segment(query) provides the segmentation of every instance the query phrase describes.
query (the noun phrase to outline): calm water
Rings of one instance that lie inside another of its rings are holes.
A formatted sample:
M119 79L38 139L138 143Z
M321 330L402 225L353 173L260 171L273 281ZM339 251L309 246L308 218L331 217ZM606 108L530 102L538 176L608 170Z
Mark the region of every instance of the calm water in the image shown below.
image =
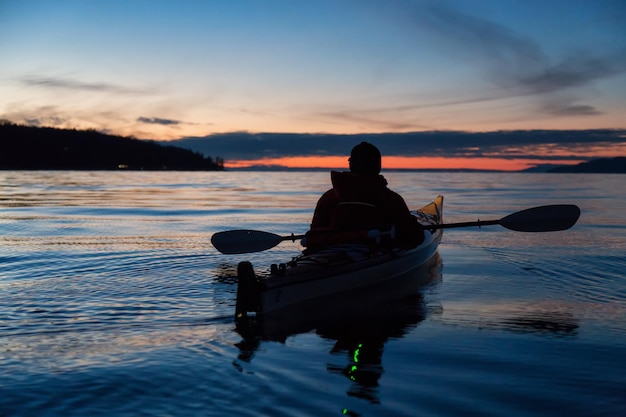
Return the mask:
M402 301L401 312L370 311L367 318L351 317L279 337L245 338L235 330L233 319L237 262L248 259L259 269L288 260L300 250L297 243L286 242L269 251L250 255L222 256L208 243L213 232L244 227L284 234L305 232L318 196L329 187L328 173L0 172L0 416L343 416L625 416L626 404L626 176L597 175L388 173L386 177L414 208L428 202L439 193L446 195L444 216L448 222L496 219L518 210L543 204L574 203L583 210L579 223L570 231L545 234L516 233L497 227L446 230L439 252L439 264L432 268L426 284Z

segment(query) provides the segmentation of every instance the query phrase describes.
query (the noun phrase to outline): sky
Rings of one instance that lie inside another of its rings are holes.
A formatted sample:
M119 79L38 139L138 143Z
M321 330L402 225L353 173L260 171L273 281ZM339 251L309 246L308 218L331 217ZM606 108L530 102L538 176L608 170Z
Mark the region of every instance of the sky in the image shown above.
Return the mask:
M253 163L331 166L345 160L349 145L344 152L323 150L310 154L312 134L358 135L350 138L358 143L362 134L445 131L472 132L539 130L589 130L626 128L626 4L623 0L233 0L178 1L138 0L0 0L0 119L28 125L95 129L104 132L147 139L166 140L241 132L297 133L303 151L299 154L258 154ZM546 148L563 163L575 163L592 157L625 155L626 139L589 142L547 140L524 154L524 160L515 152L521 144L509 144L503 134L497 153L476 155L407 153L405 148L384 157L388 167L456 167L498 162L500 168L527 166L538 160L546 161ZM226 158L226 166L241 166L253 157L233 154ZM475 147L469 134L466 148ZM422 144L413 137L411 144L418 148Z

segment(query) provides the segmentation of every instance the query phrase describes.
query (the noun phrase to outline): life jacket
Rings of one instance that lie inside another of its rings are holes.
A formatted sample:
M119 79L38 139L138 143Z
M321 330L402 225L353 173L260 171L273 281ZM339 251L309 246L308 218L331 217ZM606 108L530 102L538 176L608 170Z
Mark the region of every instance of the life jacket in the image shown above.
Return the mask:
M361 229L345 231L338 231L330 229L316 229L308 231L302 241L302 245L311 250L314 250L340 244L358 244L382 247L392 246L395 238L395 226L392 226L387 229L383 228Z
M373 228L378 228L384 226L384 216L378 207L374 204L360 201L342 201L332 208L330 219L330 228L334 230L342 231L365 230Z
M340 201L330 210L330 224L328 228L309 230L303 243L306 247L312 249L325 247L340 244L359 244L378 245L389 244L395 237L395 226L386 221L384 214L375 204L362 201Z
M379 231L379 235L385 236L385 243L390 236L395 237L395 232L390 234L391 229L398 230L399 246L415 246L423 240L423 234L416 221L410 214L405 202L400 196L387 188L387 182L382 175L371 176L357 175L351 173L332 171L331 176L333 188L325 193L318 202L310 230L303 244L309 248L318 248L334 244L345 243L380 243L380 239L372 239L372 231ZM413 238L415 232L420 233Z

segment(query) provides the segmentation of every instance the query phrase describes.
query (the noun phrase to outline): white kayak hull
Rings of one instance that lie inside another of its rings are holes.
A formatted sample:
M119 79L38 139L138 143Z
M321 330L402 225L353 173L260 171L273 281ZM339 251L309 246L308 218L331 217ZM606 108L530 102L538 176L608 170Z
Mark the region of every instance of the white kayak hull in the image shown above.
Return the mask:
M250 312L263 315L277 314L296 305L356 291L366 288L384 285L393 285L394 281L411 274L431 259L435 254L442 237L442 229L430 230L426 226L442 223L442 209L443 197L439 196L434 202L415 212L418 219L425 227L425 241L415 248L404 250L394 250L374 256L371 255L371 248L365 245L336 245L310 256L303 256L268 275L263 276L255 274L249 262L242 262L239 266L239 284L236 314L237 318L243 318Z

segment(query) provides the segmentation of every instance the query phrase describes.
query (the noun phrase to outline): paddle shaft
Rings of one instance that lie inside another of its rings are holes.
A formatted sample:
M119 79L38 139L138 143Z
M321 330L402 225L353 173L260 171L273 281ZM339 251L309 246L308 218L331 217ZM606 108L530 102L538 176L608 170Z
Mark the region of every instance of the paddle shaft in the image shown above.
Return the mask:
M287 236L281 236L281 240L283 241L288 240L292 240L290 241L294 242L299 239L303 239L306 235L305 234L295 235L292 233L291 235Z
M490 220L482 221L480 220L468 222L461 222L441 224L427 225L429 226L424 225L425 229L433 230L442 229L458 228L469 227L479 227L493 225L499 225L501 221L500 219L496 220ZM294 241L305 237L305 235L291 235L289 236L283 236L281 240L290 240Z
M438 224L430 226L424 226L424 228L432 230L440 229L455 228L470 227L479 226L477 227L492 225L496 225L500 224L500 220L490 220L486 221L476 220L478 221L466 222L451 223L443 224Z

